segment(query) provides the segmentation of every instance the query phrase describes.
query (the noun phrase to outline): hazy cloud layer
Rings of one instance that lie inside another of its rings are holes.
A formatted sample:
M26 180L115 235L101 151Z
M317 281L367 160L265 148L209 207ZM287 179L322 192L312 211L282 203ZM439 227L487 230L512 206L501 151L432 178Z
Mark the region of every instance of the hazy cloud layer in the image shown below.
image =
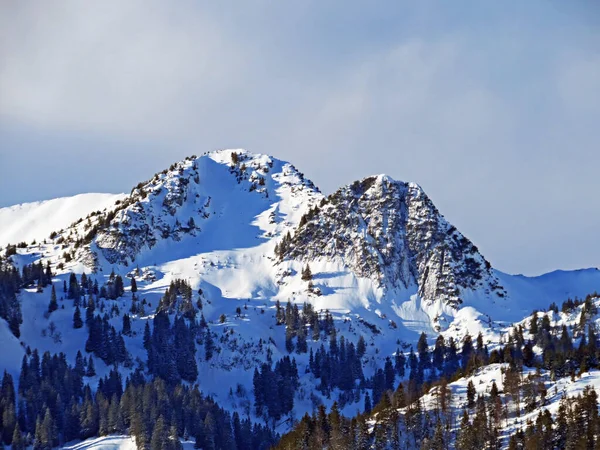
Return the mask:
M463 2L380 2L367 8L365 2L224 2L132 0L96 2L3 2L0 6L0 165L4 168L0 182L0 205L90 191L126 191L179 158L217 148L242 147L292 161L326 192L369 174L386 172L395 178L419 182L450 221L472 239L497 268L512 272L540 273L546 270L600 265L600 200L600 150L600 9L595 1Z

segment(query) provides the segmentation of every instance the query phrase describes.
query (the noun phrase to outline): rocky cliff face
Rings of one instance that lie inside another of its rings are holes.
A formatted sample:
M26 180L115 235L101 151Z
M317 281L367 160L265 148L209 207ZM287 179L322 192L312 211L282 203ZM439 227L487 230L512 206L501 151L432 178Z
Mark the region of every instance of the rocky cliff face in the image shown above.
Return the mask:
M322 197L312 182L308 180L292 165L265 155L252 154L242 150L223 150L209 153L200 157L190 157L153 176L149 181L139 183L125 199L117 203L113 209L94 218L95 224L88 232L84 240L85 245L78 250L78 259L90 266L95 266L100 255L110 264L132 265L142 250L150 250L161 241L170 240L176 243L189 236L204 238L203 231L211 222L219 221L223 228L232 228L231 236L239 236L243 227L248 227L258 214L267 210L276 204L272 216L273 224L277 221L277 214L281 215L281 201L310 205ZM242 225L237 230L231 224L232 220Z
M441 300L456 309L461 303L464 291L481 289L487 294L503 298L504 292L492 272L489 264L472 243L446 221L420 187L416 184L396 181L386 176L378 176L366 178L342 188L322 201L319 207L308 211L290 240L284 239L278 248L279 259L297 259L308 262L316 258L339 258L359 276L374 279L385 289L391 288L417 286L420 297L427 302Z

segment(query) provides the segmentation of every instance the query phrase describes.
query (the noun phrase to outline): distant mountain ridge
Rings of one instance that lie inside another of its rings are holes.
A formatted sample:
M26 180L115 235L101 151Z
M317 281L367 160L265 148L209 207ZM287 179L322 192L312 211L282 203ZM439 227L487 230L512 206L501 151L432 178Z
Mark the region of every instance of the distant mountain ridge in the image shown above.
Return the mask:
M49 237L50 233L69 227L72 223L94 211L101 211L108 207L114 206L115 202L123 199L126 194L89 193L59 198L43 201L26 203L0 208L0 247L9 244L16 244L22 242L30 243L34 240L42 240Z

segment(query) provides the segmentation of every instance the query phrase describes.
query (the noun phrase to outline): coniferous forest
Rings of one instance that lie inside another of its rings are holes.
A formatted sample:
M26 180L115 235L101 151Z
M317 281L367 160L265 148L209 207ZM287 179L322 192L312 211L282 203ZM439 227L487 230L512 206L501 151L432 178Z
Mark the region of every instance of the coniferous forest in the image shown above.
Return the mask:
M481 334L456 340L439 335L432 343L423 332L415 347L400 348L365 377L366 342L362 334L355 343L337 333L335 321L329 312L316 312L311 304L274 304L274 325L285 329L285 356L275 362L268 348L265 362L253 368L253 401L245 416L229 412L198 389L198 344L205 350L200 358L210 361L223 342L208 325L202 313L202 295L194 304L192 288L184 280L174 280L163 295L152 318L146 321L143 336L146 360L131 358L124 341L132 335L131 318L150 305L135 296L136 279L129 280L132 296L129 312L122 314L114 300L124 295L124 280L112 272L103 286L90 276L71 274L58 293L50 267L37 264L25 265L20 272L4 260L0 266L0 311L16 337L22 320L17 294L23 288L51 289L46 315L51 316L67 298L73 305L73 329L86 328L87 340L71 366L63 353L53 354L27 348L17 381L6 371L2 377L0 403L0 440L13 449L51 449L73 440L116 434L132 434L138 448L159 449L181 448L181 440L192 441L201 449L321 449L386 449L407 448L434 449L595 449L600 441L597 391L587 385L577 396L560 398L558 411L548 411L549 398L560 393L547 391L546 382L569 377L573 381L600 367L600 351L595 323L597 294L551 306L547 311L534 312L527 320L513 327L504 344L490 351ZM294 419L293 412L300 385L296 355L308 355L306 370L316 381L315 389L325 398L336 398L329 409L314 395L312 413ZM492 367L500 367L501 383L492 382L490 390L480 393L472 379ZM549 314L570 314L580 311L576 326L553 325ZM92 385L88 382L96 376L95 357L112 369ZM466 380L464 400L457 401L449 384ZM350 403L362 411L352 418L339 411ZM275 429L285 423L291 430L281 436ZM109 321L121 316L119 330ZM53 330L53 338L60 341L60 331ZM124 380L120 368L127 368L129 374ZM310 267L303 271L309 281Z

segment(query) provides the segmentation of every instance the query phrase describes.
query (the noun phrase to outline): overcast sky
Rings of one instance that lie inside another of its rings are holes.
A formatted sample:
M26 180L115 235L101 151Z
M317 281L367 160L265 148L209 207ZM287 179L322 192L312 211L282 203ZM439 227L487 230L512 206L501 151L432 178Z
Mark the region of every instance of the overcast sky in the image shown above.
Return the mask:
M19 0L0 3L0 206L85 192L129 192L132 186L187 155L223 148L244 148L291 161L326 193L369 174L386 173L397 179L417 182L424 188L442 213L479 247L496 268L513 273L537 274L560 268L600 266L600 2L595 0L461 1L256 1L228 2L125 0L95 2L67 1L44 2Z

